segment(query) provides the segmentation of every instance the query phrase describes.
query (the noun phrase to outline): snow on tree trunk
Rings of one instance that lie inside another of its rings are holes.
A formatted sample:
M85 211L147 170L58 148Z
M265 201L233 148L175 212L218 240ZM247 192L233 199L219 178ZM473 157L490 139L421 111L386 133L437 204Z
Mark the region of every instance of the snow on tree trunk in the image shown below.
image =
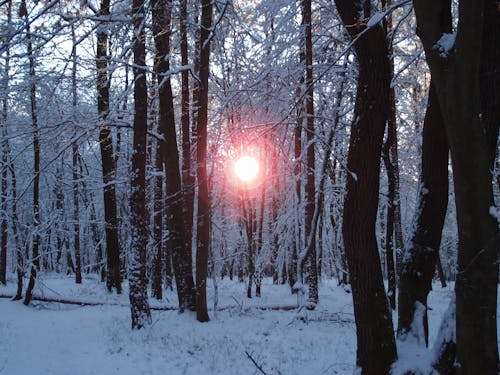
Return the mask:
M491 170L494 162L492 155L497 143L499 118L498 103L491 105L491 89L485 86L483 75L488 72L488 80L498 80L498 58L496 68L488 68L483 61L489 58L494 59L498 56L499 32L498 9L495 1L459 2L457 32L452 34L444 33L440 25L441 17L451 17L451 1L428 2L419 0L414 2L418 32L424 46L443 117L451 152L459 239L458 244L457 277L455 286L456 300L457 373L461 375L470 374L493 374L499 371L499 359L497 343L497 323L496 319L498 278L498 251L500 244L497 219L489 213L494 205Z
M357 364L361 369L362 374L371 375L388 374L392 362L397 358L391 313L386 298L375 231L379 190L380 160L384 131L389 114L389 101L390 67L387 52L387 43L385 29L379 24L367 29L362 16L365 20L370 18L370 2L360 4L354 1L336 0L337 9L346 28L354 42L359 69L354 117L352 122L347 165L347 193L344 204L343 235L351 282L357 333Z
M100 123L99 136L99 142L101 157L102 171L102 175L104 186L103 193L106 241L106 255L107 263L106 282L107 288L110 293L114 287L117 293L121 293L120 256L120 246L118 238L118 226L115 184L116 172L116 164L113 149L113 143L111 131L108 122L109 109L110 103L108 61L109 58L107 54L108 42L108 32L106 28L106 24L104 20L100 20L97 29L96 60L97 76L97 104ZM110 16L110 0L102 0L100 5L99 16L105 19Z
M212 0L201 0L201 22L199 60L199 90L197 120L196 139L198 194L197 231L196 280L196 308L198 321L205 322L209 320L206 297L206 285L208 262L208 256L210 244L210 226L211 222L210 201L207 171L207 146L208 134L207 130L208 116L208 87L210 52L210 41L212 30L212 19L213 5Z
M145 60L146 56L145 45L145 16L143 0L133 0L132 13L134 29L134 39L133 43L134 61L134 128L133 145L131 195L130 199L132 239L130 253L128 259L129 279L129 295L133 329L139 329L151 324L151 317L147 291L146 260L146 246L148 239L148 218L145 200L145 181L147 118L147 94Z

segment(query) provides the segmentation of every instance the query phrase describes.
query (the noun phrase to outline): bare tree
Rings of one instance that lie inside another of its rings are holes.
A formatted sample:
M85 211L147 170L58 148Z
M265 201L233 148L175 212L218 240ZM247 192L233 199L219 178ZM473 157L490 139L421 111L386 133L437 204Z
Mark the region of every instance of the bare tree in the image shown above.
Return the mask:
M416 0L414 4L418 34L423 43L444 122L452 160L458 230L458 249L456 291L456 369L458 374L493 374L499 371L499 359L497 343L497 323L496 319L498 279L498 250L500 246L498 222L490 213L494 204L492 185L492 174L500 120L498 85L499 79L499 60L500 24L498 20L498 4L493 0L485 0L472 2L460 1L458 11L458 24L456 33L447 33L442 21L451 19L451 0L434 1Z
M32 255L30 278L28 286L23 303L27 306L30 302L32 297L32 292L35 285L36 278L40 265L39 255L40 237L38 231L40 223L39 193L40 173L40 144L38 123L36 91L35 74L35 58L33 50L32 36L30 28L30 22L25 1L22 0L19 15L24 18L27 44L27 55L29 62L29 76L30 99L31 117L33 132L33 172L34 176L33 181L33 232Z
M9 146L7 125L8 115L8 98L9 80L10 58L10 46L8 43L6 46L4 68L1 80L0 89L3 94L2 101L2 106L1 125L0 129L2 140L1 144L2 152L1 156L0 195L0 208L1 212L0 231L1 240L0 247L0 283L6 285L7 261L8 228L7 205L7 182L9 163ZM10 32L12 20L12 1L10 0L7 3L7 32Z
M96 56L97 78L97 104L100 124L99 135L99 141L101 156L102 172L104 187L104 209L106 236L106 249L107 261L106 284L110 293L114 287L117 293L121 293L120 256L120 246L118 238L118 227L116 197L115 187L116 167L111 130L108 119L110 98L109 89L108 54L107 50L108 46L108 32L106 28L106 22L110 16L110 0L101 0L97 30L97 43Z
M145 177L147 134L147 98L145 32L145 13L143 0L134 0L132 6L132 17L134 29L134 39L133 43L134 61L134 126L132 168L133 173L131 184L132 193L130 199L132 237L129 261L129 282L130 290L129 294L133 329L139 329L151 324L151 317L147 291L146 260L146 246L148 238L148 215L145 200Z
M422 152L422 171L420 181L419 199L417 208L415 230L405 251L403 265L400 276L398 300L398 335L402 340L408 334L414 321L415 310L417 302L425 306L422 325L424 329L424 342L428 344L427 296L430 291L437 261L448 201L448 146L442 117L433 82L431 82L426 114L424 122Z
M371 17L371 5L369 1L358 2L346 0L335 0L342 21L354 42L359 71L353 121L351 127L351 132L347 165L347 192L344 204L343 236L350 275L357 332L357 363L363 374L388 374L392 363L397 356L391 315L386 298L375 231L379 191L380 160L384 131L388 119L389 99L390 68L387 50L386 32L380 23L367 29L366 23Z
M305 202L305 239L311 237L315 239L316 235L316 229L312 225L316 202L315 201L315 145L314 141L315 135L314 119L313 84L313 72L312 17L311 0L302 0L303 21L305 44L305 93L304 114L306 125L306 135L305 139L306 143L306 181L304 189L305 194L304 198ZM308 251L306 269L307 281L309 289L309 301L313 304L318 304L318 277L316 257L316 241L313 240Z
M73 229L75 257L76 265L75 280L77 284L81 284L82 280L82 275L81 254L80 245L79 200L79 183L80 175L79 177L78 154L79 154L76 133L75 138L72 143L72 166L73 188ZM76 112L77 102L77 52L76 37L74 27L72 24L71 30L73 46L72 51L72 101L73 111Z
M207 140L208 136L207 132L208 114L208 87L210 52L210 46L212 27L212 19L213 7L212 0L201 0L201 27L199 43L200 47L199 54L199 82L196 141L198 192L197 235L196 278L196 308L198 321L205 322L209 320L206 297L206 281L208 270L208 257L210 245L210 199L207 176Z
M194 309L194 284L192 273L191 249L187 249L185 245L185 224L183 216L181 178L179 164L179 153L177 144L172 90L170 80L170 67L169 63L170 45L170 29L172 5L171 0L154 0L152 4L153 24L153 31L155 39L156 55L156 66L159 82L159 122L160 132L165 140L161 143L160 151L163 156L164 166L166 177L166 198L167 224L169 231L169 241L172 251L172 256L180 310Z

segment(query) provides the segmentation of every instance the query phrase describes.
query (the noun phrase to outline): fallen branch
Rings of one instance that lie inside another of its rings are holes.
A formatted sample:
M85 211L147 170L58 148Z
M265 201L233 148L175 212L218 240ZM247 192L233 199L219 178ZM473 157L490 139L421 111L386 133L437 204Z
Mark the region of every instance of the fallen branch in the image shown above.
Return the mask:
M33 295L32 300L36 301L52 303L57 303L75 305L82 306L112 306L129 307L129 304L117 303L108 303L96 301L85 301L71 300L60 298L56 298L37 296ZM151 310L166 311L170 311L177 310L177 307L165 306L151 306L150 308ZM0 294L0 298L12 299L14 296L12 295Z
M256 361L248 352L249 351L245 351L245 353L247 356L253 363L258 370L264 375L268 375Z
M34 295L31 300L52 303L57 303L74 305L83 306L112 306L129 307L129 304L120 303L93 301L72 300L61 298L49 297L45 297ZM253 309L265 311L267 310L276 311L291 311L297 309L297 306L293 305L283 305L281 306L249 306L244 309L244 311L249 311ZM179 309L173 306L151 306L150 309L157 311L174 311ZM237 308L237 306L232 305L218 308L218 311L222 311ZM7 294L0 294L0 298L11 299L15 296Z

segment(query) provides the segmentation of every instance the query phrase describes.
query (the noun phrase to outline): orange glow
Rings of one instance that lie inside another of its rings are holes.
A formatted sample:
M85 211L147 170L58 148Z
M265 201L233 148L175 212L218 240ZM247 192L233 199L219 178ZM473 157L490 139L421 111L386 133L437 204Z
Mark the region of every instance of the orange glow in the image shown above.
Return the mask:
M234 165L234 171L236 175L241 181L245 182L249 182L254 180L257 176L259 172L259 164L255 158L250 156L240 156L236 161Z

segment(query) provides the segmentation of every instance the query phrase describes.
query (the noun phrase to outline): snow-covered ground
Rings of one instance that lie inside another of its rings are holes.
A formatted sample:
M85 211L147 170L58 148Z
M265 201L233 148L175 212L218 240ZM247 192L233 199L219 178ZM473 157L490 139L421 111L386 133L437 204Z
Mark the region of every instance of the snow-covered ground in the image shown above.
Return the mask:
M218 312L213 311L214 293L213 283L209 281L208 299L211 306L210 323L198 323L191 312L180 314L176 311L152 311L153 325L146 330L132 332L130 328L130 316L126 283L124 295L107 294L105 286L92 277L84 278L82 285L76 285L73 278L48 275L41 275L34 295L85 301L104 302L102 306L82 306L33 301L31 307L0 297L0 375L91 375L204 374L232 375L261 373L252 360L268 375L352 374L354 370L356 343L354 318L352 310L352 296L332 280L323 281L320 287L320 302L315 311L308 311L305 319L299 319L297 311L271 310L262 308L277 306L294 306L297 298L290 294L288 286L275 285L268 279L264 280L261 298L247 299L245 285L225 279L218 281ZM430 296L430 343L434 338L442 315L453 292L453 285L443 289L436 284ZM176 294L170 290L162 302L150 299L152 306L176 306ZM0 294L14 294L16 284L12 278L7 287L0 287Z

